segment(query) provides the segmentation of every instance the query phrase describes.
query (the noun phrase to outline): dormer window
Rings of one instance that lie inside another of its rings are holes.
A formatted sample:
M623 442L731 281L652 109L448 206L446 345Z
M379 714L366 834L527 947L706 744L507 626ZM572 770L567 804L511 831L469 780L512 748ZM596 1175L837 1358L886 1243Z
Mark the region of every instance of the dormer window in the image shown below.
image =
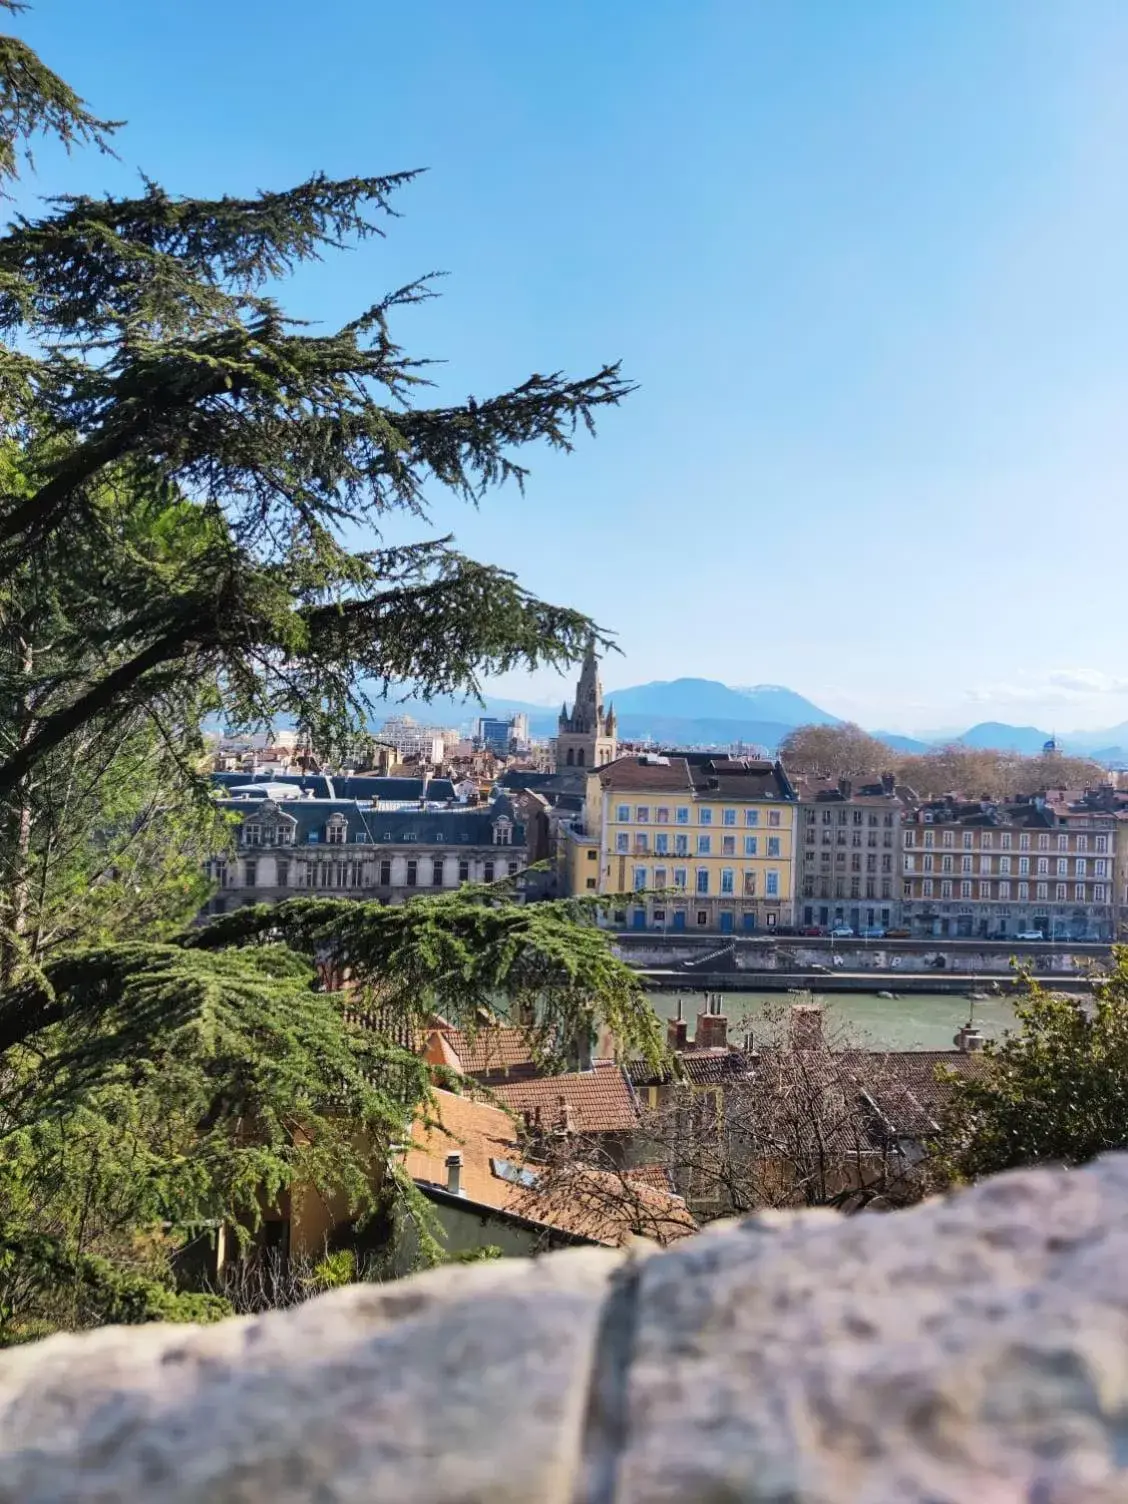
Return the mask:
M512 840L512 822L505 817L499 817L493 824L493 844L498 845L510 845Z
M242 835L244 844L250 846L257 846L261 844L262 828L257 822L253 823L245 822L243 828Z
M347 834L347 820L342 816L336 815L326 824L326 841L330 844L344 844Z

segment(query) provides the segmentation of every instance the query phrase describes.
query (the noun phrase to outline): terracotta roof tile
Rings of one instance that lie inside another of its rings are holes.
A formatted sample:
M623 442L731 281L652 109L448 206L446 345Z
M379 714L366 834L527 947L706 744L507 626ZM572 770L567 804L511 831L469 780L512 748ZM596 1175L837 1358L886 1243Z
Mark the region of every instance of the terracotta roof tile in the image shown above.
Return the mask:
M456 1151L461 1154L460 1189L467 1202L607 1246L617 1246L636 1236L652 1236L663 1242L696 1230L683 1201L665 1187L634 1179L627 1186L615 1173L578 1164L567 1177L552 1176L543 1190L537 1188L538 1166L523 1157L515 1126L507 1113L492 1105L439 1090L434 1095L439 1126L429 1126L417 1117L405 1161L406 1172L424 1189L447 1191L447 1156Z
M564 1117L565 1107L569 1108L573 1129L582 1134L629 1132L638 1125L638 1108L631 1086L623 1069L611 1061L596 1061L591 1070L491 1085L491 1092L517 1115L540 1112L542 1127L555 1127Z

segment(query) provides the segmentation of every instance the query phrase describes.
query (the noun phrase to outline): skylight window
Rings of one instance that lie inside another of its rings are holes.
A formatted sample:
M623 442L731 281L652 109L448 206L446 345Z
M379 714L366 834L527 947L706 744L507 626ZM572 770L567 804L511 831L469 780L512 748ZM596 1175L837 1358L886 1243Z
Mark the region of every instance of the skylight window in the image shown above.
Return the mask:
M495 1176L511 1184L518 1185L527 1189L532 1189L536 1187L540 1178L538 1173L515 1164L505 1159L494 1157L491 1161L491 1168Z

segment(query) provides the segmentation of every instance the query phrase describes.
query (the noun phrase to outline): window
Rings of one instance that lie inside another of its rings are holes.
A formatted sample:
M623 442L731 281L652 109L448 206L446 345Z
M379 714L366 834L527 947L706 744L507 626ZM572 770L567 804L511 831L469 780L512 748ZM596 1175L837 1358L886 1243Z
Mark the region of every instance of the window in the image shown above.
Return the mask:
M924 871L929 873L933 871L934 859L931 854L925 854L922 860L922 866Z
M931 849L934 845L934 833L930 830L924 833L924 845L926 849Z
M488 860L483 863L483 881L491 884L494 880L494 861ZM411 863L408 864L410 869Z
M736 824L736 810L733 808L724 808L722 812L722 823L726 826L732 826Z
M961 872L970 874L973 870L973 857L970 855L963 855L961 858Z
M1045 857L1039 857L1037 860L1037 870L1038 874L1048 874L1049 868L1049 860Z
M1042 882L1036 883L1036 898L1039 900L1048 900L1048 883Z
M1107 900L1107 893L1106 886L1098 883L1094 886L1093 893L1093 901L1096 903L1105 903Z
M383 886L391 886L391 860L382 860L379 865L379 884Z
M655 844L654 848L656 854L664 855L668 853L669 847L669 835L663 831L655 834Z
M711 825L712 821L712 809L707 806L702 806L699 812L699 823L703 825Z
M624 854L629 851L629 846L630 838L628 832L623 831L616 834L616 853Z
M1107 876L1107 860L1100 858L1094 859L1094 873L1096 877L1101 878Z
M921 888L922 896L930 899L933 895L933 883L932 879L925 879L922 883Z
M950 855L945 855L942 857L941 870L946 873L951 873L953 870L953 857Z
M647 869L637 865L634 870L634 891L645 891L647 884Z
M779 858L781 854L781 837L769 837L767 845L767 856Z
M630 809L628 805L620 805L617 807L616 820L621 823L629 823L630 819Z
M1075 875L1078 877L1084 877L1087 873L1087 859L1083 857L1075 859Z
M413 859L407 860L407 867L406 886L413 887L417 886L418 870L418 862ZM492 870L491 875L486 881L492 880Z
M1011 871L1011 858L1008 856L1002 856L999 860L999 873L1009 875Z
M636 823L646 823L649 821L650 811L649 806L640 806L636 806L635 815Z
M1049 838L1048 834L1042 833L1037 837L1037 847L1039 851L1045 851L1049 849Z
M904 831L904 841L903 843L906 849L914 846L915 842L915 835L914 831L908 829Z
M507 864L507 869L508 875L513 876L520 870L520 864L516 861L509 861ZM439 882L441 886L441 868Z
M989 832L983 832L981 836L980 846L982 850L986 851L991 849L993 845L993 835Z
M851 872L861 872L861 858L860 853L852 854L851 861Z
M1028 833L1021 833L1019 840L1019 849L1023 851L1028 851L1030 848L1030 837Z
M942 899L950 899L952 896L952 882L949 880L943 880L940 886L940 895Z
M988 882L980 881L978 885L978 896L980 900L990 899L991 895L991 884Z
M470 876L470 865L468 860L460 860L458 866L458 879L459 883L468 883ZM588 856L594 856L595 852L591 852Z
M437 858L432 861L432 886L442 886L444 879L444 865L442 859Z
M679 833L675 835L675 854L684 856L688 854L688 835Z
M1075 901L1084 903L1086 891L1084 883L1075 883L1074 892Z
M687 887L687 870L683 867L673 869L673 885L676 890L684 891Z
M277 885L281 887L287 887L289 880L290 863L281 859L277 864Z
M778 810L770 810L768 813L768 823L769 827L780 827L781 823L781 812Z
M729 856L734 856L736 853L736 837L727 835L722 838L722 855Z
M1075 852L1088 852L1088 836L1080 834L1075 837Z
M754 898L756 894L757 875L755 871L745 871L743 874L743 894L745 898Z
M1068 851L1068 834L1059 834L1057 838L1057 847L1058 851Z
M344 844L347 831L347 823L342 819L336 819L326 825L326 841L331 844Z
M248 846L258 846L261 842L261 827L257 824L244 823L242 830L242 835L243 843Z
M1068 859L1060 857L1057 860L1057 864L1056 868L1058 876L1065 876L1068 872Z
M636 854L646 854L648 850L648 835L644 832L636 832L634 839L634 850Z
M696 921L699 926L706 926L708 922L708 912L704 910L698 910L696 913Z
M1096 835L1094 843L1094 848L1097 853L1106 853L1108 848L1107 845L1107 836L1103 835Z
M991 871L991 864L992 858L989 856L980 856L980 874L989 874Z
M1009 881L1000 881L998 885L998 897L1000 901L1010 899L1010 890L1011 886Z
M971 832L964 832L962 839L962 844L965 851L973 849L973 836Z
M911 882L904 882L902 890L904 899L909 900L913 897L913 886Z
M971 881L963 880L960 885L960 897L964 899L970 899L972 895L972 885Z
M779 871L772 869L766 873L765 882L765 895L769 898L779 897Z
M1067 900L1067 883L1057 883L1055 886L1055 901L1062 902Z
M1027 875L1030 871L1030 857L1019 857L1018 864L1018 871L1020 875Z
M669 823L670 812L668 807L657 807L655 811L655 823L664 824Z
M677 807L676 812L676 823L681 824L689 824L689 811L688 807Z
M257 862L254 860L247 860L244 865L245 879L245 886L252 888L257 885Z
M711 852L711 837L708 835L698 835L696 849L698 855L709 855Z
M721 894L725 896L732 895L735 891L735 875L733 869L729 868L723 868L721 872Z
M829 825L832 819L832 815L830 809L824 809L822 816L822 823L825 825ZM749 823L753 823L750 818L753 813L754 812L748 811Z
M699 868L696 872L695 890L698 895L707 895L709 891L709 870L704 868Z
M954 843L954 833L950 830L945 830L942 834L942 845L947 848L951 848Z
M754 836L745 836L744 841L744 853L745 857L755 857L758 853L758 837ZM825 858L829 858L829 852L823 854Z
M667 886L668 874L666 868L662 867L656 867L654 873L654 885L657 890L664 890Z
M1028 882L1018 882L1018 900L1024 902L1029 900L1029 890L1030 886Z

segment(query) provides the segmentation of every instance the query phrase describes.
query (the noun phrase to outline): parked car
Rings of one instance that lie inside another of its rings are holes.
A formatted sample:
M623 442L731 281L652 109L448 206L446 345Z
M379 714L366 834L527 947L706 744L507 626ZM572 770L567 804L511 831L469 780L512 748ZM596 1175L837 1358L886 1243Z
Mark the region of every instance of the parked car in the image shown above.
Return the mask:
M886 931L886 938L895 939L907 939L911 938L911 931L906 928L894 928Z
M885 937L886 932L881 926L873 926L865 928L861 931L862 937L868 939L877 939Z
M817 925L812 925L801 928L799 932L801 936L810 937L819 937L826 934L825 928Z
M836 926L830 932L831 938L854 938L854 930L848 926Z
M1044 941L1046 937L1041 931L1035 930L1031 930L1018 933L1016 939L1023 942L1039 942Z

